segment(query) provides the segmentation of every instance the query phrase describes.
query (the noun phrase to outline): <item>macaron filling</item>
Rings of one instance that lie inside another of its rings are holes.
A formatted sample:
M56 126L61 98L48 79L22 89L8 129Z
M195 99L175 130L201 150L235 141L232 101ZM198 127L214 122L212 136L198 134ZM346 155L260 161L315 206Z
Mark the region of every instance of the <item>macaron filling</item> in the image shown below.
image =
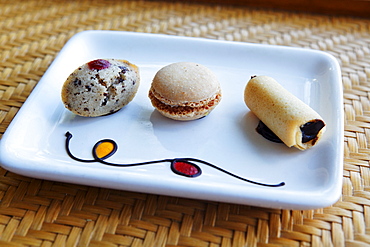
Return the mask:
M177 119L181 118L191 120L199 118L205 116L217 106L221 99L221 91L218 92L212 97L203 101L197 102L189 102L182 104L175 105L171 105L160 100L156 97L153 89L149 93L149 97L151 100L153 105L159 112L168 117L172 118Z

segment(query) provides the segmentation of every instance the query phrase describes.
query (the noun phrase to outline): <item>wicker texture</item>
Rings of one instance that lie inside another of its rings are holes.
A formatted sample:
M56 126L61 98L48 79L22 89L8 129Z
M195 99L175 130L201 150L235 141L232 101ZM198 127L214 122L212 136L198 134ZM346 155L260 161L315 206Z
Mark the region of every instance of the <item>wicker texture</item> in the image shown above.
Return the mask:
M72 35L84 30L106 29L168 34L226 40L311 48L326 51L337 58L342 68L344 92L345 125L343 194L341 199L331 207L306 211L270 209L223 203L144 194L41 180L20 176L0 168L0 246L195 246L199 247L234 246L370 246L370 172L369 168L370 152L370 65L370 20L345 17L333 17L309 14L278 12L239 7L148 1L14 1L0 0L0 138L3 133L38 81L65 43Z

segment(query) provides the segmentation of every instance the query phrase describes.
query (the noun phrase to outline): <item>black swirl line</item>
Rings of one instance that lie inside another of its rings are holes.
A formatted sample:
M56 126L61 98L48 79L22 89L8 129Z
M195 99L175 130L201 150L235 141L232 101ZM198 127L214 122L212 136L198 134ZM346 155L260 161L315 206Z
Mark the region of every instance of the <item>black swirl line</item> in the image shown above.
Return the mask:
M81 162L86 162L88 163L97 162L101 163L105 165L119 167L130 167L161 163L170 163L171 169L175 174L188 177L196 177L201 175L202 171L200 167L196 164L194 162L206 165L219 171L242 181L257 185L269 187L280 187L285 185L285 182L281 182L276 184L268 184L259 182L244 178L217 166L206 161L195 158L184 158L164 159L149 161L134 163L127 163L123 164L119 163L112 163L105 160L110 157L115 153L117 149L116 144L113 140L107 139L102 140L98 142L94 145L93 152L93 159L84 159L76 157L70 150L70 142L72 138L72 134L69 132L65 133L66 138L65 147L68 155L74 160ZM96 148L103 142L109 142L115 145L113 151L109 154L103 157L99 157L96 152ZM178 165L181 165L179 169Z

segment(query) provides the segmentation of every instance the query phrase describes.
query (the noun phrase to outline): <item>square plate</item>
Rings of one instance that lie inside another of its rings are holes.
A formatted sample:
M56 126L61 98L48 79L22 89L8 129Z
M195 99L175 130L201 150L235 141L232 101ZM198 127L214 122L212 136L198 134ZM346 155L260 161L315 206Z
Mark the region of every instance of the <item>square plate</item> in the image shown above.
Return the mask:
M276 208L295 209L310 209L328 206L336 202L341 194L343 163L343 104L341 74L338 62L334 57L324 52L306 49L222 41L164 35L110 31L84 31L71 38L53 62L7 129L0 143L0 163L6 169L22 175L43 179L133 191ZM255 130L258 120L244 104L243 94L246 83L252 75L267 75L272 77L318 112L327 123L327 131L315 148L303 151L265 140ZM140 68L141 84L138 92L133 101L115 114L94 118L79 117L66 110L62 103L60 93L64 81L73 70L84 63L97 58L121 58L136 64ZM197 62L211 68L219 79L223 93L223 99L211 114L200 120L185 122L174 121L161 116L152 106L147 96L152 78L161 67L179 61ZM202 170L202 175L192 178L180 176L171 171L169 162L164 162L134 167L111 167L98 162L84 163L73 160L66 154L65 143L67 130L73 134L70 145L75 156L92 159L91 149L101 139L113 139L118 145L118 150L108 161L118 163L130 163L189 157L206 161L241 177L262 183L273 184L285 182L285 186L269 187L248 183L202 163L197 163Z

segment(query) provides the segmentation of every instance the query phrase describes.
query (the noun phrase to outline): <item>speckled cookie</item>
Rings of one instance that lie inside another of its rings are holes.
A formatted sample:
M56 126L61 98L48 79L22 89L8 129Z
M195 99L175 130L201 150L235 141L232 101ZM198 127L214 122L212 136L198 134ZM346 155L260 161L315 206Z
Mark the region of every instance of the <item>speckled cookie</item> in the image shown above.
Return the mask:
M88 117L93 117L105 115L116 112L129 103L135 96L140 83L140 78L139 71L137 66L125 60L111 59L99 59L88 62L79 67L68 77L63 86L61 94L63 103L67 109L78 115Z
M149 94L152 104L161 114L171 119L184 121L198 119L208 115L218 104L222 98L220 85L218 80L212 71L206 67L200 64L189 62L179 62L165 66L157 72L152 82Z

